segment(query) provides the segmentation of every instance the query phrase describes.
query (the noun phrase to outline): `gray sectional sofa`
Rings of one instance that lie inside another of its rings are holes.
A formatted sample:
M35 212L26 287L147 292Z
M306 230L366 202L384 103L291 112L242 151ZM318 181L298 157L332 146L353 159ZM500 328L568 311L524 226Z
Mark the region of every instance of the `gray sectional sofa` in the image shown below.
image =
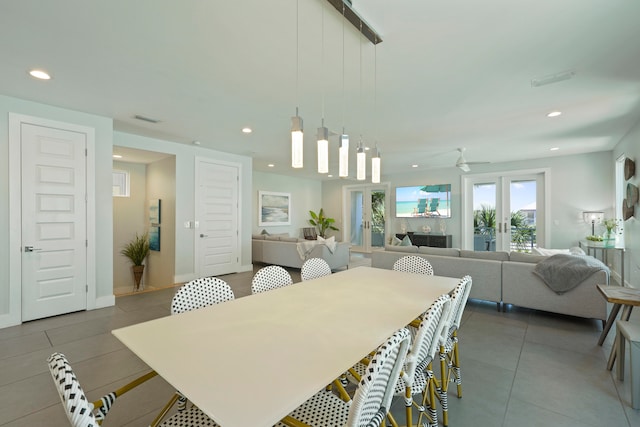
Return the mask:
M533 271L537 262L547 257L514 252L487 252L463 250L452 248L440 248L405 246L387 246L385 250L372 253L372 267L391 269L395 261L403 256L413 254L427 259L433 267L435 274L450 277L461 277L467 274L472 276L473 282L470 298L496 302L499 308L504 304L512 304L522 307L581 317L605 320L607 316L607 305L605 300L596 289L596 284L608 284L608 274L604 271L595 273L575 288L563 294L558 294L551 290Z
M298 244L303 245L310 241L291 237L283 235L252 235L252 261L267 264L278 265L287 267L300 268L306 259L317 257L324 259L328 263L332 270L336 270L348 267L350 255L350 244L346 242L337 242L333 254L326 245L318 244L310 248L306 245L301 257Z

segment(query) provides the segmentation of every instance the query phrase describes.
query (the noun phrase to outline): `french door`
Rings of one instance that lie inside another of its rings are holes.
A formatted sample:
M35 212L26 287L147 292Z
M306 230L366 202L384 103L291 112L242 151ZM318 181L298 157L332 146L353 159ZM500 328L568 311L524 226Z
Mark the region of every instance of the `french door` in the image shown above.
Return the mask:
M385 245L386 233L386 220L389 216L389 210L388 195L390 191L388 183L378 185L356 185L343 187L343 241L349 241L352 246L352 251L361 252L371 252L372 250L383 249Z
M469 175L463 177L464 195L463 248L479 251L507 251L530 252L536 246L544 247L546 238L546 224L545 180L546 170L494 175Z

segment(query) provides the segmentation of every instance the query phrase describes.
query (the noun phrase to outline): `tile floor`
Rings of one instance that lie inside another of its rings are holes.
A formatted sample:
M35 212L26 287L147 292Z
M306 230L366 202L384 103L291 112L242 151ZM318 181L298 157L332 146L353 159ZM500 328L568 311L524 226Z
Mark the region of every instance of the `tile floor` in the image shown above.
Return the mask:
M507 313L496 312L494 304L470 301L466 308L460 332L464 398L459 399L450 391L450 426L623 426L640 426L640 411L631 409L628 380L619 383L604 367L612 339L611 333L603 348L596 344L602 326L599 322L510 307ZM114 307L29 322L19 326L0 330L0 426L68 426L67 422L46 365L46 358L54 351L65 352L90 399L95 399L147 371L147 367L109 333L113 329L168 315L170 301L176 289L170 289L118 297ZM118 400L108 417L105 426L146 426L174 390L161 379L156 377ZM229 282L238 297L249 295L252 272L223 276ZM392 409L399 423L404 420L403 402L396 402ZM299 271L292 270L294 281L299 281Z

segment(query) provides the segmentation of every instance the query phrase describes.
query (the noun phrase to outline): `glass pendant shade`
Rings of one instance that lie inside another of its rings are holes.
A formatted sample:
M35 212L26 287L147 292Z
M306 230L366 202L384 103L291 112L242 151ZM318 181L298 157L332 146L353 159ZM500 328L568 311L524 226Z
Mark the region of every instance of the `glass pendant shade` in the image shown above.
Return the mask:
M318 173L328 173L328 159L329 155L328 150L328 128L324 127L318 128L317 151Z
M381 164L381 160L379 152L376 147L376 150L371 162L372 182L373 183L380 183Z
M363 144L360 142L357 152L357 158L356 156L357 164L357 177L356 175L357 180L366 180L366 156Z
M292 168L303 168L303 123L302 118L296 115L295 117L292 117L291 142L292 142Z
M349 153L349 137L345 134L340 134L339 159L339 177L348 177L349 161L348 157Z

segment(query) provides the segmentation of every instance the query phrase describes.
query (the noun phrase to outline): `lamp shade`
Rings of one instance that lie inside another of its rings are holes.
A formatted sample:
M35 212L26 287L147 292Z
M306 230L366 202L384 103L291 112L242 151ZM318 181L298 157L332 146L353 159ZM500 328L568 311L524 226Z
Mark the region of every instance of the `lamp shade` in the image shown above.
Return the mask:
M372 183L380 183L380 177L381 161L380 154L377 148L376 148L373 156L371 162Z
M298 116L294 116L292 118L291 141L292 139L292 168L303 168L303 123L302 118Z
M356 175L357 180L366 180L366 156L363 143L360 142L358 147L356 156L357 164L357 177Z
M349 136L346 134L340 134L339 157L339 177L348 177L349 161Z
M583 214L583 218L586 223L597 224L601 223L603 221L604 217L604 212L598 211L584 211Z
M318 173L328 173L328 155L329 157L328 148L328 130L325 126L318 128L317 151Z

